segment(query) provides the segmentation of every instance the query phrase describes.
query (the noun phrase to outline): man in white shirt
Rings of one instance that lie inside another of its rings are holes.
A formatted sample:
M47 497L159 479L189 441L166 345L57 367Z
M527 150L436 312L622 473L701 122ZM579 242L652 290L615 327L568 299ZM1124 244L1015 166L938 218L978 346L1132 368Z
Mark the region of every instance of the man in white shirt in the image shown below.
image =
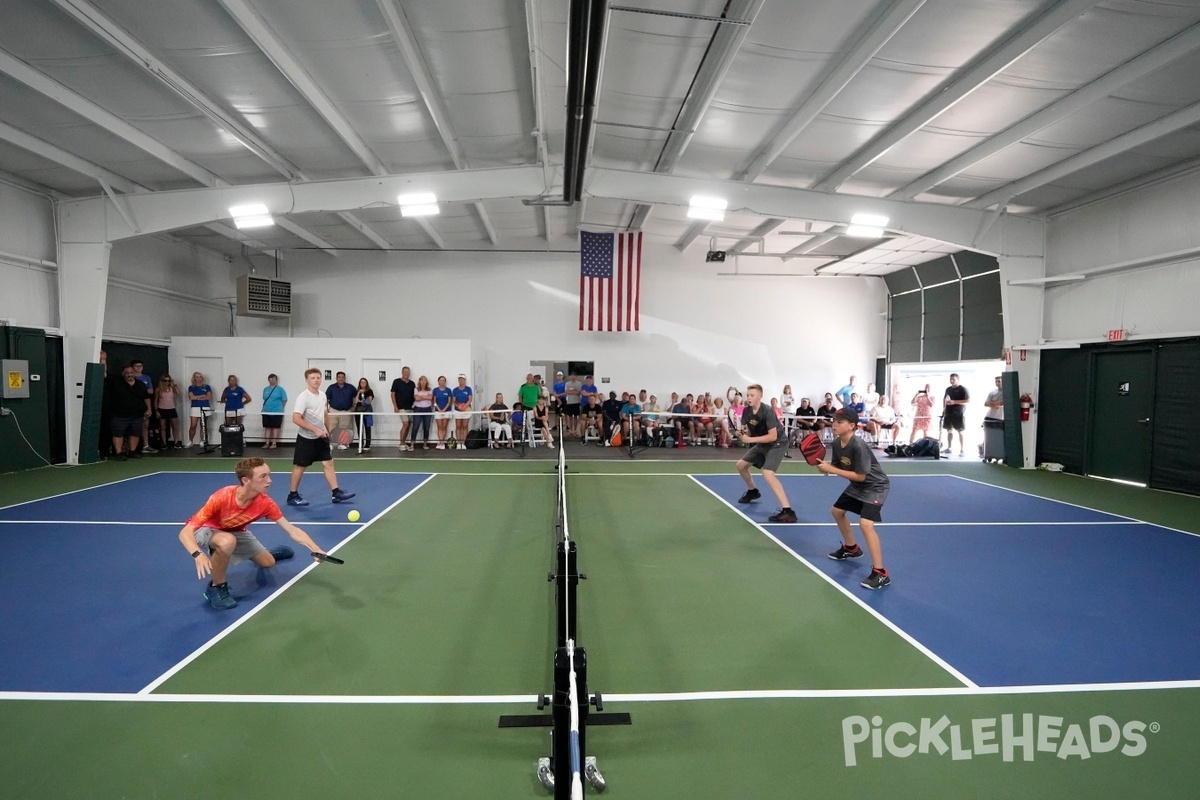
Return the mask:
M307 506L309 502L302 498L298 491L300 482L306 468L316 461L321 461L324 476L332 492L332 503L346 502L356 495L352 492L346 492L339 489L329 442L329 410L327 397L319 391L323 373L315 367L305 371L306 390L299 393L293 408L292 420L299 428L295 449L287 505L292 506Z

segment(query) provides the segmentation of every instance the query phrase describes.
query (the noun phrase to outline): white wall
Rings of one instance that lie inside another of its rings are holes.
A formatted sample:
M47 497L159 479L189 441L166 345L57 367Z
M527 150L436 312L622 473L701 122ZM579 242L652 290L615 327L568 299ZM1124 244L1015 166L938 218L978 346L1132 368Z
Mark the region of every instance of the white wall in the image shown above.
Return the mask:
M796 395L813 395L841 387L850 373L873 375L876 355L884 351L886 295L882 280L867 278L718 277L716 273L733 271L733 265L704 264L702 250L681 254L672 247L647 244L642 286L641 331L634 334L578 332L578 253L491 254L343 252L337 259L314 251L293 254L280 276L293 282L294 333L312 337L320 327L336 337L447 337L471 339L484 372L476 377L486 392L514 392L531 361L594 360L598 378L611 378L602 388L619 391L646 388L662 397L672 392L723 391L729 385L762 382L770 397L790 382Z
M1195 308L1200 285L1200 173L1189 174L1075 210L1053 219L1047 227L1046 275L1062 275L1100 267L1159 257L1165 254L1192 252L1175 264L1122 271L1046 288L1043 337L1052 340L1101 340L1110 329L1121 328L1148 339L1200 331Z
M11 320L15 325L38 328L58 327L56 240L53 227L52 203L48 197L0 182L0 319Z

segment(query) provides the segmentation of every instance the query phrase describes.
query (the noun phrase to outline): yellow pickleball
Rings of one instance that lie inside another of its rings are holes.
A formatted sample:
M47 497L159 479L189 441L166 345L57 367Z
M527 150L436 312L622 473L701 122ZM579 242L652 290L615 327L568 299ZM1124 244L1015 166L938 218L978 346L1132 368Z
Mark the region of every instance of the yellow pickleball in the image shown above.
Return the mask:
M351 522L357 522L360 518L360 514L358 510L351 510L347 515L348 520Z

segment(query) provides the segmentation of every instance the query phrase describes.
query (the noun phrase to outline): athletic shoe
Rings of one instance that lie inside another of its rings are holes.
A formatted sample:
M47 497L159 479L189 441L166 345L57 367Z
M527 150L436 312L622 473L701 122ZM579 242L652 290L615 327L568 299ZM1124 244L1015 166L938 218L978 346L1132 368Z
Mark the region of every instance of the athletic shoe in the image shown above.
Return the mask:
M597 792L602 792L606 787L606 783L602 775L598 769L595 756L587 756L585 760L584 775L589 782Z
M856 546L852 549L848 549L844 544L835 551L828 554L828 557L833 560L839 560L856 559L862 557L864 553L861 547Z
M886 574L873 569L869 576L859 584L863 587L870 590L877 590L890 584L890 577Z
M139 459L143 457L142 453L138 451L133 451L129 453L129 458Z
M219 585L211 585L204 591L204 597L215 610L227 610L236 607L237 601L231 596L227 581Z
M352 492L346 492L339 488L332 491L332 501L335 503L345 502L355 497L356 493Z
M191 441L189 441L188 445L187 443L187 448L192 448L197 447L195 443Z
M309 505L308 501L304 500L298 492L290 492L287 497L286 502L288 506L305 506Z
M748 490L739 498L738 502L743 504L752 502L759 499L761 495L758 489L754 488Z
M348 446L344 444L339 444L335 446L337 450L347 450Z
M111 457L117 461L126 461L128 457L125 453L117 453Z
M951 455L952 453L951 449L949 447L945 448L941 451L942 456L943 455Z
M365 446L362 452L369 452L371 451L371 447L369 446Z
M278 546L270 549L268 552L273 556L276 561L280 561L290 559L294 557L294 553L293 549L287 546Z
M436 446L437 451L438 450L444 450L446 449L444 444L440 443Z
M550 765L550 759L547 757L539 757L537 767L537 776L542 785L549 791L553 793L555 785L555 777Z
M154 454L158 452L158 450L152 447L147 446L143 448L142 452L146 454Z
M769 517L767 521L774 523L793 523L797 521L797 517L793 511L789 509L781 509L778 513Z

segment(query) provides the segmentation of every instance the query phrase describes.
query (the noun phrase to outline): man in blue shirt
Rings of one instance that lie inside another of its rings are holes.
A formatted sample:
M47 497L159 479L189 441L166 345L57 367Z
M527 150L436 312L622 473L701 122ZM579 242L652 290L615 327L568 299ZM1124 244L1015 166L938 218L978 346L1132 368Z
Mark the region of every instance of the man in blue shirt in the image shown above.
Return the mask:
M336 375L336 382L327 387L326 394L330 409L330 433L331 441L339 441L337 449L342 450L347 449L347 445L341 442L335 431L340 428L354 429L353 419L350 415L354 406L356 395L356 388L346 383L346 374L340 370Z
M553 399L552 406L556 412L560 417L565 414L566 394L566 383L562 370L555 373L555 379L552 388Z
M635 393L630 392L626 402L621 409L621 426L623 434L628 442L640 442L641 427L640 418L642 410ZM628 438L632 433L633 439Z
M839 402L841 407L844 408L850 404L852 394L861 394L855 384L857 376L851 375L848 384L837 391L835 395Z

